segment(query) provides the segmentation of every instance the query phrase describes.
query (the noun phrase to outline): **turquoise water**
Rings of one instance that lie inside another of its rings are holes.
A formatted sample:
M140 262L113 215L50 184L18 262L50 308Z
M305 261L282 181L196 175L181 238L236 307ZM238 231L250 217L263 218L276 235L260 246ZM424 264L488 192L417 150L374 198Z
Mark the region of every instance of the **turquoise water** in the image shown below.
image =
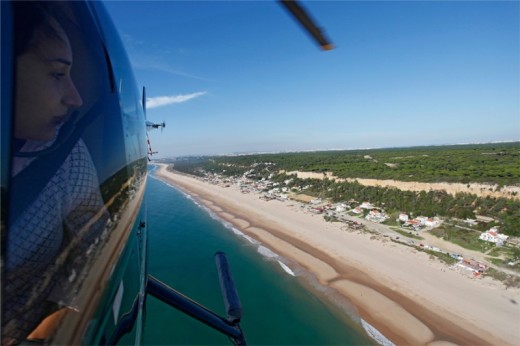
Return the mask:
M320 299L306 288L305 272L286 261L297 276L291 275L283 269L278 260L283 260L264 247L236 234L229 225L225 225L182 193L151 175L148 181L146 196L148 208L149 262L148 270L150 274L220 315L225 316L214 256L217 251L224 251L227 255L243 308L243 316L241 325L249 345L356 345L375 344L372 340L365 336L359 324L348 323L351 318L342 310L331 306L327 299ZM143 343L147 345L232 345L227 337L149 296L147 307Z

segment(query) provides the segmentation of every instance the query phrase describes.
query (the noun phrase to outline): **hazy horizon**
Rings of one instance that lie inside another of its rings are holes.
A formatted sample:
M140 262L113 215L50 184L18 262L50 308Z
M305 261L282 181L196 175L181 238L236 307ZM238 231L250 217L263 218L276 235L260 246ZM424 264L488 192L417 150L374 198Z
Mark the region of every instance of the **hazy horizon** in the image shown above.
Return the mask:
M520 143L520 139L516 140L493 141L485 142L461 143L431 144L408 146L399 146L377 147L364 147L340 148L320 149L322 148L304 150L272 151L244 151L240 152L218 153L210 154L206 153L200 154L191 154L179 155L165 156L153 155L152 160L172 159L176 158L191 157L220 156L232 156L251 155L293 153L333 151L356 151L363 150L396 149L416 148L427 147L438 147L449 146L470 145L514 143Z

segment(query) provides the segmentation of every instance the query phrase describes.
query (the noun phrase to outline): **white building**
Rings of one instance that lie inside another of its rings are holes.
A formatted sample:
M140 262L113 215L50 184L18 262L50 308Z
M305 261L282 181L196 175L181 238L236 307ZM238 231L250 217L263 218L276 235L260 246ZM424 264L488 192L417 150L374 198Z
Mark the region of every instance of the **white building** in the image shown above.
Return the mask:
M484 232L480 235L479 239L497 244L499 246L503 245L507 240L509 236L502 234L498 233L498 227L494 227L489 230L485 232Z
M375 210L371 210L366 216L365 219L369 220L370 221L380 223L385 221L388 217L383 213L379 211Z
M369 202L363 202L359 207L363 209L372 209L375 207Z
M347 207L348 206L344 203L338 203L340 204L336 204L336 212L342 212L346 211Z
M440 223L440 221L433 218L426 218L428 219L424 221L424 225L427 227L435 227L439 225Z
M363 212L361 208L359 207L357 207L351 210L350 211L356 214L361 214Z

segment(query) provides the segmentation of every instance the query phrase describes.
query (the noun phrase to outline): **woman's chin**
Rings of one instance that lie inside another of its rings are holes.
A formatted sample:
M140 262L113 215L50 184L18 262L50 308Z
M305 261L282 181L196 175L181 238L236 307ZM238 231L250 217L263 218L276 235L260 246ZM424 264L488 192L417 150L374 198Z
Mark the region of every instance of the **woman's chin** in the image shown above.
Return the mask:
M44 132L40 132L37 134L33 134L25 136L21 136L20 140L21 139L37 141L50 141L55 139L57 135L57 130L52 130L54 131Z

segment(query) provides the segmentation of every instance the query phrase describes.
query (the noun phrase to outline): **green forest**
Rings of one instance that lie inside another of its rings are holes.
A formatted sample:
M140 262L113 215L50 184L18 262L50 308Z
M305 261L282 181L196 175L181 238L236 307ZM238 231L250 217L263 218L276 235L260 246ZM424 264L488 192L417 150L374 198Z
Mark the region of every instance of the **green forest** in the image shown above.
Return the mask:
M281 182L288 179L287 174L280 174L281 171L293 171L332 172L336 176L343 178L360 178L391 179L405 181L431 182L484 183L501 186L520 185L520 142L508 143L404 148L271 154L188 158L178 159L173 162L176 170L191 174L200 175L204 172L211 172L231 176L238 176L248 172L248 176L257 179L268 178ZM494 225L500 226L501 232L514 236L520 236L520 201L506 198L479 197L473 194L461 193L454 196L444 191L404 191L394 188L364 186L356 182L335 182L331 180L308 179L302 180L293 176L289 187L298 187L307 186L306 193L339 202L344 200L369 201L384 208L389 213L396 213L404 211L417 215L449 217L463 219L482 215L494 218L497 221L485 226L490 227Z
M342 178L359 178L392 179L404 181L431 182L483 183L503 185L515 185L520 183L520 142L471 145L438 146L380 149L336 151L304 152L211 157L213 163L220 164L232 164L238 167L250 167L253 163L268 162L274 163L278 169L288 171L331 172L336 176Z

